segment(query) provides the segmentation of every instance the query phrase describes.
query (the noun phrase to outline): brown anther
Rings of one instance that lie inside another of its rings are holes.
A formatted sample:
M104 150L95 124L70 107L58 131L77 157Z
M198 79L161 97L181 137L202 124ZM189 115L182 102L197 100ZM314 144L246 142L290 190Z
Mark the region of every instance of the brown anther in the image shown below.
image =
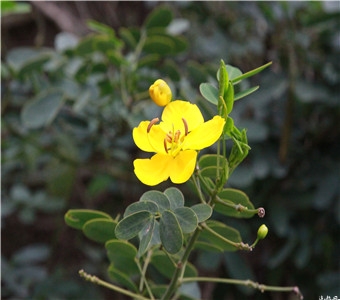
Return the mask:
M167 154L168 152L167 144L167 140L165 137L164 142L164 148L166 152Z
M159 118L155 118L151 120L147 128L147 133L149 133L151 129L152 126L158 122L159 122Z
M188 133L188 125L187 121L183 118L182 119L184 125L185 131L185 137Z
M166 141L170 143L172 143L172 133L170 130L169 133L166 134Z
M178 143L179 138L181 133L180 130L177 130L174 136L174 142L177 143Z

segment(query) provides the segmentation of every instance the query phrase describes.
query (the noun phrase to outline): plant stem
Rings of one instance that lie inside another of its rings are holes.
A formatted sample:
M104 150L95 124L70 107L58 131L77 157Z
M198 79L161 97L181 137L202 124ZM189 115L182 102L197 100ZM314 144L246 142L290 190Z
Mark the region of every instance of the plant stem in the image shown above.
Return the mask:
M203 282L201 281L208 282L223 283L230 284L247 286L256 289L260 290L262 292L268 291L285 292L293 292L300 298L298 299L303 299L303 295L302 294L297 286L292 287L292 286L288 287L270 286L262 284L249 280L242 280L225 278L221 278L199 277L187 277L182 279L182 283L189 282Z
M144 262L143 268L142 269L138 259L136 259L136 262L141 274L140 286L139 287L140 292L142 292L143 288L144 283L148 292L151 299L152 300L154 300L154 296L153 296L152 292L145 275L146 273L147 268L151 259L152 253L152 252L150 249L147 253L147 255Z
M257 214L258 214L259 210L260 209L248 209L247 207L240 204L236 204L232 202L223 201L222 199L217 196L215 198L215 202L234 209L239 212L245 212L245 211L250 213Z
M198 179L197 175L193 175L195 176L192 176L192 180L198 193L198 196L201 202L205 204L206 203L203 193L202 193L200 184L199 180L196 179Z
M164 300L169 300L174 293L177 289L178 285L180 284L179 280L178 280L181 274L183 266L185 266L190 254L197 239L199 235L200 230L201 229L197 228L191 237L189 242L187 248L186 248L181 260L177 263L177 266L172 278L172 279L166 291L162 297L161 299Z
M251 246L242 242L238 242L238 243L232 241L228 239L227 239L213 230L203 222L202 224L201 222L201 227L205 229L223 241L233 246L238 249L242 250L246 250L251 251L253 250Z
M114 285L102 280L95 276L88 274L83 270L80 270L79 273L80 276L86 279L86 280L99 285L115 291L130 297L134 299L141 300L151 300L148 298L146 298L141 295L134 293Z

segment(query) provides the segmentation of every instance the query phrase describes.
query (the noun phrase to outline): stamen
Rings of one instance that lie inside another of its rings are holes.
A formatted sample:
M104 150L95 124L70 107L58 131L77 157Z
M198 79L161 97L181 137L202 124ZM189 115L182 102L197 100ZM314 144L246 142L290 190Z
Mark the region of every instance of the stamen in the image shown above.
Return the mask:
M149 133L151 129L152 126L158 122L159 122L159 118L155 118L151 120L147 128L147 133Z
M172 133L170 130L169 133L166 134L166 138L167 142L172 143Z
M178 143L179 138L181 133L180 130L177 130L174 136L174 142L177 143Z
M165 137L164 142L164 148L166 152L167 154L168 152L167 144L167 140Z
M185 137L188 133L188 125L187 121L183 118L182 119L184 125L185 131Z

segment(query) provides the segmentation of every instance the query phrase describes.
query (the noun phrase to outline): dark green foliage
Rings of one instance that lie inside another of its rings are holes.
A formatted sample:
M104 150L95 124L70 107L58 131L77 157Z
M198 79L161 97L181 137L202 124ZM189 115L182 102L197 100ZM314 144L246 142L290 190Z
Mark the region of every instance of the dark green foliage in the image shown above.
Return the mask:
M225 250L235 250L232 246L223 244L213 247L210 242L213 237L206 233L200 237L196 248L210 250L197 256L197 268L222 277L239 276L274 285L298 285L307 299L339 295L340 177L340 107L339 96L340 74L338 33L339 23L339 10L325 10L325 5L319 2L208 2L171 3L171 10L164 7L148 16L142 28L121 27L116 31L94 20L87 24L95 33L80 39L63 32L56 37L54 49L29 47L10 49L2 61L2 169L3 297L47 299L50 294L63 299L104 299L100 289L72 279L85 260L93 271L103 275L107 269L106 258L110 261L108 272L112 279L137 290L134 280L122 274L123 267L117 263L116 249L126 247L126 257L142 256L151 246L160 243L161 233L169 229L159 224L158 214L165 213L177 230L173 237L180 247L186 224L178 220L177 215L195 214L200 223L212 214L207 206L188 206L186 212L175 212L185 204L175 203L170 199L174 190L159 192L161 200L143 195L140 202L144 208L130 206L129 215L138 214L143 219L135 233L142 240L138 249L130 242L114 242L117 221L108 215L95 214L72 227L80 229L91 239L106 245L107 257L100 247L79 239L79 232L65 234L63 218L65 212L76 207L105 210L114 216L139 198L144 189L134 177L131 163L137 152L131 137L131 131L141 120L154 118L160 114L149 99L147 89L156 78L166 78L178 93L174 98L195 101L203 108L206 118L211 117L218 93L216 73L221 58L226 62L229 79L233 82L235 99L245 98L235 103L225 130L226 137L240 142L232 150L239 159L239 153L245 153L243 162L229 160L230 187L243 189L256 207L266 207L265 221L269 229L268 236L250 253L221 253ZM233 298L249 300L249 290L238 291L234 286L217 285L211 299ZM233 219L227 224L237 228L245 240L251 240L260 222L255 218L251 220ZM191 25L180 35L168 33L167 28L171 21L180 28L180 21L176 17L184 18ZM262 65L271 60L273 65L255 76L239 82L247 73L242 73ZM231 234L239 242L239 234L220 223L212 223L212 227L222 234ZM168 258L158 254L151 258L155 269ZM270 294L252 293L252 299L273 299ZM225 222L230 214L221 208L218 220ZM112 235L100 235L101 228L112 228ZM136 273L136 265L127 267L132 278ZM209 177L217 171L205 169L203 175ZM246 137L252 150L242 148ZM189 264L190 277L198 271ZM234 119L239 129L247 128L247 132L234 129ZM190 228L197 221L189 217ZM246 197L244 206L249 207Z

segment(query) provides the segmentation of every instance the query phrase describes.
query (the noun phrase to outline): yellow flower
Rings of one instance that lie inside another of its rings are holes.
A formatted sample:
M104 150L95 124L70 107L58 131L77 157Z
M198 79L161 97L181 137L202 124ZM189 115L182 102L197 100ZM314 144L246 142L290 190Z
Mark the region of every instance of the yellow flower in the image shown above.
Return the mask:
M142 121L139 126L133 129L133 139L137 146L143 151L156 153L149 159L136 159L134 162L134 171L138 179L146 185L154 186L170 178L172 182L178 184L186 182L194 172L197 156L197 151L210 146L218 140L223 130L225 121L221 116L216 116L205 123L201 112L197 106L186 101L177 100L171 102L164 108L160 124L158 118L148 121Z
M172 97L172 93L170 88L164 80L160 79L159 79L154 82L154 84L150 86L149 91L150 96L153 101L159 106L164 106L168 104L171 101Z

